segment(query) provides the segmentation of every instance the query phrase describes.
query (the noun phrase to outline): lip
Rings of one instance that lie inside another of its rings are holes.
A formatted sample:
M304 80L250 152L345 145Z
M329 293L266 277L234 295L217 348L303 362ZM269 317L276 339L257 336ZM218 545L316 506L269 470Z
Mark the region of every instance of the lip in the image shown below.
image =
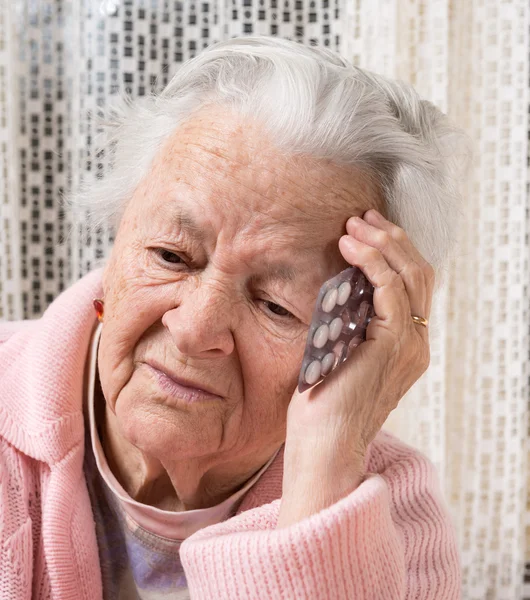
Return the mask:
M155 362L148 362L147 365L154 371L158 378L160 384L168 391L191 402L203 399L221 399L221 396L201 385L200 386L190 381L175 375L159 365Z

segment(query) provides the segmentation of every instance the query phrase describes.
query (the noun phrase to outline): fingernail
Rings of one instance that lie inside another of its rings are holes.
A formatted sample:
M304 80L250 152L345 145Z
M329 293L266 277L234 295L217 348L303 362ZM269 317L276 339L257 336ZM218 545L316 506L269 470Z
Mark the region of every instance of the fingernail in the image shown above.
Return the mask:
M348 219L347 225L349 224L354 225L358 223L360 223L365 224L365 223L361 217L357 216L353 216Z
M368 209L367 213L371 213L378 218L383 219L384 219L383 215L378 211L375 209L373 208L369 210Z

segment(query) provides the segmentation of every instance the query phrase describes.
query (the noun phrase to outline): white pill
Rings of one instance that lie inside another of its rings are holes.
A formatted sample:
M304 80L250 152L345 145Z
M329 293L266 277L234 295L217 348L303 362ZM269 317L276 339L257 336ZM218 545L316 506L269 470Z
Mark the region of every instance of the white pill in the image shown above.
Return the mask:
M311 385L317 382L320 377L321 371L321 365L320 361L316 360L309 364L305 372L305 381Z
M344 282L339 286L338 291L337 304L341 305L345 304L348 299L351 292L351 284L348 282Z
M321 374L323 375L327 375L331 370L334 365L336 359L335 354L332 352L324 356L322 360L322 367Z
M329 329L328 325L324 324L317 328L314 334L313 341L313 346L317 348L322 348L326 343L328 339L329 335Z
M330 323L329 330L329 339L333 341L335 341L339 336L342 330L343 324L342 318L338 317L337 317Z
M322 310L327 313L329 313L335 307L337 299L338 293L337 289L333 288L328 291L325 295L322 301Z

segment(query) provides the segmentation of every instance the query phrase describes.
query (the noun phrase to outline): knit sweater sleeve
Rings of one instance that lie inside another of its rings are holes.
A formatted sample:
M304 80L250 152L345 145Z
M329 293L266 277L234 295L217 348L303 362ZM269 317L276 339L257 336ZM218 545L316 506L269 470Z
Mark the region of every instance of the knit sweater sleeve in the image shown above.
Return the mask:
M31 493L28 471L24 464L27 460L8 444L1 436L0 439L0 599L14 598L22 600L29 600L32 596L33 552L32 523L29 512L28 501Z
M181 547L181 560L184 567L192 600L235 599L296 599L417 600L457 600L460 596L460 568L454 528L440 491L434 467L425 456L387 435L374 453L374 472L368 473L358 488L331 506L289 527L276 529L280 499L247 511L226 521L200 530L186 540Z

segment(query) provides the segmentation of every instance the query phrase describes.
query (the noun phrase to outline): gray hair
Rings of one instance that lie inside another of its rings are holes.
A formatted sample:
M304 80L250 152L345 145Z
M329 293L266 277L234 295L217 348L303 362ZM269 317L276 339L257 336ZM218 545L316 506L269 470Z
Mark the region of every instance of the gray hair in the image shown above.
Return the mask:
M411 86L356 67L337 54L323 47L309 46L277 37L247 36L216 43L182 65L162 92L134 100L120 96L101 123L104 129L101 151L107 154L111 167L104 177L87 180L63 199L75 214L88 218L87 230L96 231L105 224L116 230L127 203L164 141L182 121L201 108L211 104L227 106L250 118L258 115L279 149L292 155L302 153L361 170L376 180L383 196L386 216L403 229L436 273L436 289L440 288L442 272L457 241L457 227L463 216L460 206L459 182L466 173L470 158L470 145L467 136L430 102L421 98Z

